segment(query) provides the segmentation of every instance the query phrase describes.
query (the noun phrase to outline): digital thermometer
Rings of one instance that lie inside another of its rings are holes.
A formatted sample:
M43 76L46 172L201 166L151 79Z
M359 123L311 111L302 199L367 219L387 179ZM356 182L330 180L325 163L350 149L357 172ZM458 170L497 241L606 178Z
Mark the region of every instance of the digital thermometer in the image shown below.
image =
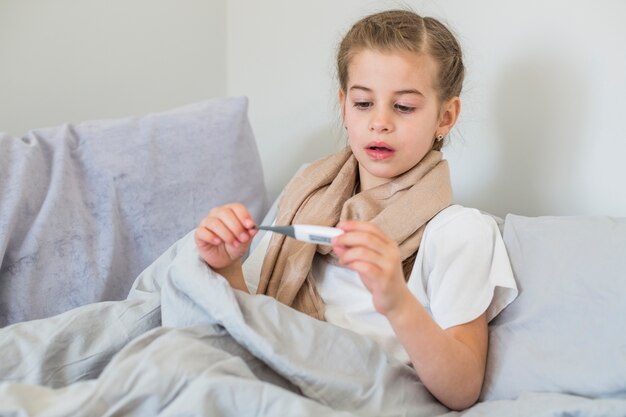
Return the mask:
M345 232L339 228L313 225L302 225L280 226L265 226L261 225L255 227L256 229L269 231L282 234L293 238L302 241L316 244L327 245L331 245L331 239L344 233Z

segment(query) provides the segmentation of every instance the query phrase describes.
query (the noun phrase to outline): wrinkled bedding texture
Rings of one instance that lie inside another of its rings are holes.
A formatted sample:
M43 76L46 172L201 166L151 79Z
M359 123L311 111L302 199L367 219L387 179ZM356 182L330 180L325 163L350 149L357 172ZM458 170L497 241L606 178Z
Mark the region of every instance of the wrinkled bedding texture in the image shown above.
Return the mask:
M58 416L81 415L201 415L224 416L234 415L365 416L470 416L474 415L541 416L577 415L586 416L623 416L626 411L626 401L615 399L595 400L559 394L528 394L517 399L481 403L461 413L449 411L432 398L408 366L388 356L373 342L365 337L311 318L264 296L253 296L232 290L223 278L209 269L200 259L191 233L173 246L138 277L127 300L87 305L52 318L22 323L0 330L0 353L16 359L0 364L0 415Z

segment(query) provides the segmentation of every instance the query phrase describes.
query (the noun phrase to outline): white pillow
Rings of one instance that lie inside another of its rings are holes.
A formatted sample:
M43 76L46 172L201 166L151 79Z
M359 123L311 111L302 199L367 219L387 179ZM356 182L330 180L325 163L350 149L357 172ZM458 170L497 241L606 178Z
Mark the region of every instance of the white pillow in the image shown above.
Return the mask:
M504 239L520 291L518 298L493 320L490 326L490 343L486 376L482 394L482 400L514 399L526 392L554 392L572 394L588 397L624 397L626 393L626 218L594 217L527 217L507 215L504 226Z
M260 159L247 114L247 100L244 96L214 99L155 114L114 120L91 121L31 131L21 139L0 133L0 326L20 321L47 317L87 303L125 298L135 277L173 243L195 227L212 207L234 201L243 202L258 221L269 206Z

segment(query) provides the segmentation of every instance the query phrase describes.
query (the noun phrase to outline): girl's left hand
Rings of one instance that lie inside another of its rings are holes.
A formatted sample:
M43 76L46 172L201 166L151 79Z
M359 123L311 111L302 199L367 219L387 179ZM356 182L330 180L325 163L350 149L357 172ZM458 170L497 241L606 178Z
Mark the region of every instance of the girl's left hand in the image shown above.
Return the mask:
M346 232L332 240L332 247L339 260L339 265L344 266L359 273L362 281L368 290L372 293L375 310L386 316L393 312L400 311L410 294L404 278L398 245L385 234L376 224L360 221L343 221L336 226Z

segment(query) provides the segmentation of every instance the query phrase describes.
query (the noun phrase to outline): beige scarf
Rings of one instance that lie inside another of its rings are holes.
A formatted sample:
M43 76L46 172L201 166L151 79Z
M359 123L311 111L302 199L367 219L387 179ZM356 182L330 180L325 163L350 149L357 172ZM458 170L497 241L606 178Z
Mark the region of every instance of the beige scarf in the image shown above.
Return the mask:
M355 220L370 221L383 229L387 235L398 243L403 262L414 259L426 223L440 211L451 204L452 194L447 161L442 159L442 153L433 149L412 169L384 184L353 195L358 175L358 163L348 146L341 151L311 163L290 181L286 187L279 203L279 211L276 221L276 225L305 224L332 226L343 220ZM263 264L257 293L271 296L283 303L320 320L324 320L324 305L317 291L311 269L314 253L333 256L330 246L316 245L295 240L279 234L273 234Z

